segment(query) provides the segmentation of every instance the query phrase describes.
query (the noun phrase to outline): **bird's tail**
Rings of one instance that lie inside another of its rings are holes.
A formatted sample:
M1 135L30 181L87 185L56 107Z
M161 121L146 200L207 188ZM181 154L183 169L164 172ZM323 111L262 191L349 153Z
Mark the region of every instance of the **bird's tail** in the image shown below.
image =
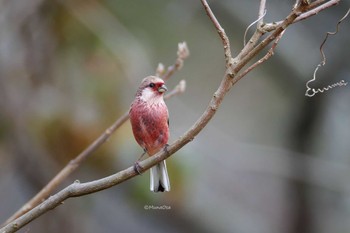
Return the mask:
M163 161L156 165L150 169L150 190L153 192L159 192L170 191L170 184L167 169L165 160L163 160Z

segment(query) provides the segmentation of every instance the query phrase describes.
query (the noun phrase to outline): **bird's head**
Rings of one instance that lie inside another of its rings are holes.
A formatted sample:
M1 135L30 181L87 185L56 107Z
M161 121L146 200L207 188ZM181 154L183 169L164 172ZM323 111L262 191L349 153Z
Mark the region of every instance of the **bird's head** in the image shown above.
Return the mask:
M141 84L138 90L137 95L139 97L146 102L151 101L155 102L158 98L162 100L163 93L167 91L167 87L165 86L164 82L161 78L154 76L148 76L142 80Z

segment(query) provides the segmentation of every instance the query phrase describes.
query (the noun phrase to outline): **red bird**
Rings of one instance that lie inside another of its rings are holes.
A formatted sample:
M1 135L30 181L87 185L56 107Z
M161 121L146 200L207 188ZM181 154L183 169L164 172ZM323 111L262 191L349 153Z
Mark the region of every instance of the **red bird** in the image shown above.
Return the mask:
M148 76L142 80L141 84L136 93L135 99L131 105L129 113L131 123L134 136L138 144L143 148L144 152L151 156L167 146L169 135L169 131L168 110L163 98L163 94L167 89L162 79L154 76ZM151 168L150 173L150 190L154 192L159 192L170 191L170 184L165 160ZM136 164L135 163L137 169L137 162Z

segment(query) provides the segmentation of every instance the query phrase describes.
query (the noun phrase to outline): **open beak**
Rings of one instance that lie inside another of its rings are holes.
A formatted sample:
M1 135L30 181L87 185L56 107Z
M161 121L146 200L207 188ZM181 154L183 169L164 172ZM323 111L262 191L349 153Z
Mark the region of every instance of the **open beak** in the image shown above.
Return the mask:
M164 84L162 85L158 88L158 92L161 93L163 93L167 91L168 90L166 86Z

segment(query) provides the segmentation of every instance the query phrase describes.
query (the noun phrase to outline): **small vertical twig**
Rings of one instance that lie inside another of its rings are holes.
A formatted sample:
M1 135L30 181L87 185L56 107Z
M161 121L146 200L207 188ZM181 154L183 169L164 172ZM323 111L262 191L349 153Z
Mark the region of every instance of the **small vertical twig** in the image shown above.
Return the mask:
M190 53L186 42L182 42L178 44L177 57L176 61L175 62L172 66L169 66L166 73L164 74L160 74L159 76L165 81L167 81L174 73L175 72L179 70L183 67L184 60L189 57ZM160 65L157 67L162 66L160 62Z
M264 19L263 18L266 14L266 9L260 17L260 13L259 16L259 18L250 24L246 29L244 35L243 42L243 46L247 45L246 44L246 38L248 31L254 24L259 23L261 22L261 26L262 25L262 21L260 21ZM259 25L258 28L260 28Z
M225 58L226 68L228 68L231 66L232 62L232 58L230 44L229 40L225 31L218 21L216 17L212 11L206 0L201 0L203 6L209 18L212 22L217 30L218 33L222 41L224 49Z
M272 56L274 55L274 51L278 43L282 37L285 31L282 31L277 37L269 50L265 55L265 56L260 59L241 73L236 77L235 82L239 81L240 79L246 75L251 71L266 61Z
M260 3L258 15L259 20L257 25L258 27L259 29L263 23L263 17L265 16L266 12L266 0L261 0Z

